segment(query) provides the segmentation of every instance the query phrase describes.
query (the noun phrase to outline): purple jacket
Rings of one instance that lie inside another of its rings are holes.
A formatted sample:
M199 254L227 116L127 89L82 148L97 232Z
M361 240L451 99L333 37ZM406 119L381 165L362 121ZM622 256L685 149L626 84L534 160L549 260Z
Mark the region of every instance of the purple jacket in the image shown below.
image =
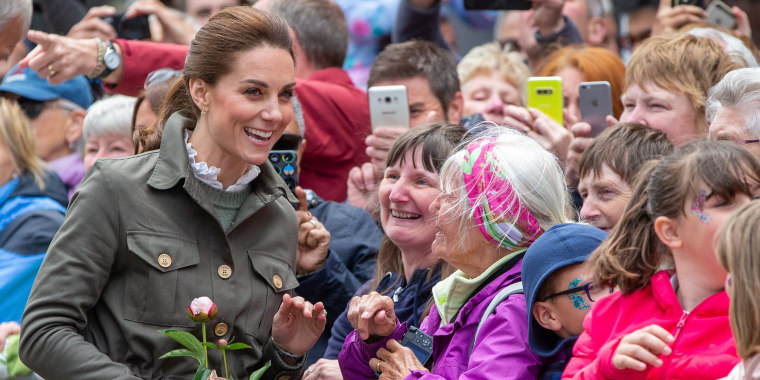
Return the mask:
M422 323L420 329L433 337L433 356L434 362L432 372L413 371L406 379L452 379L484 380L497 378L502 379L537 379L543 360L532 352L528 343L528 327L526 302L523 294L514 294L497 306L493 315L487 319L482 326L470 354L470 346L481 317L491 301L502 288L521 280L521 261L487 285L467 302L460 310L454 321L439 328L441 320L435 305ZM354 330L348 335L339 356L339 362L344 379L374 379L374 374L368 363L375 355L377 350L385 345L389 339L395 339L400 341L407 329L406 324L400 324L391 336L370 345L366 344Z

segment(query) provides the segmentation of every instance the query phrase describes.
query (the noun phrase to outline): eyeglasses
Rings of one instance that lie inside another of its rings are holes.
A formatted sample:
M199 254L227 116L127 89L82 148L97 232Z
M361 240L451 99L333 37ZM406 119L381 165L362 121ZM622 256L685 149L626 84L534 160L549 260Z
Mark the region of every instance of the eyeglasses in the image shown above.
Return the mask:
M147 88L153 85L176 79L182 75L182 72L180 71L168 68L162 68L156 70L149 73L144 83L144 88Z
M302 136L297 134L283 133L278 141L274 143L272 150L290 150L297 151L302 140Z
M555 297L563 295L568 295L579 292L584 291L588 299L592 302L594 302L604 296L612 293L615 290L612 288L604 287L600 287L592 282L560 292L554 293L545 297L540 301L542 302Z
M18 97L17 101L20 107L24 113L30 120L35 119L41 114L44 109L46 105L46 101L39 101L26 98L22 97Z

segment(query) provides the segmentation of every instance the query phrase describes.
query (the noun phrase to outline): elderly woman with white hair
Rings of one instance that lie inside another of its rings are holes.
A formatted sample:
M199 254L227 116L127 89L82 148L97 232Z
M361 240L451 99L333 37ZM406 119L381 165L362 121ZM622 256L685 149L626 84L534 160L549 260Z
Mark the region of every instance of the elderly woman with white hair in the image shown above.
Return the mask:
M760 159L760 67L736 69L730 72L718 83L709 90L706 105L706 117L709 124L709 138L716 140L729 140L741 145L756 157Z
M118 95L95 102L88 110L83 123L83 135L85 140L84 159L85 170L88 170L99 158L114 158L125 157L133 155L135 150L132 139L131 122L136 98Z
M568 192L556 157L530 138L510 129L494 128L468 143L449 157L441 168L440 183L442 191L430 206L430 211L435 213L438 231L432 244L432 254L459 269L432 289L434 304L418 331L397 320L391 298L374 292L362 297L356 297L349 303L348 318L355 329L346 339L338 360L345 379L373 379L377 371L383 380L409 378L444 379L477 378L536 379L543 360L528 347L528 324L525 297L519 290L523 254L533 241L551 226L568 221ZM429 358L420 358L398 342L410 337L433 349Z

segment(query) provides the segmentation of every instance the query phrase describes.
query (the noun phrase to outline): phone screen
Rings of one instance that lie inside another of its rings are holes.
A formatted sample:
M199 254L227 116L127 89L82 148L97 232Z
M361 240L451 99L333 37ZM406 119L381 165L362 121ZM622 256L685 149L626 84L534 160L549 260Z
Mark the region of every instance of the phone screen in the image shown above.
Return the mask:
M464 0L465 9L472 10L486 10L490 9L499 10L528 10L532 8L532 1L528 0Z

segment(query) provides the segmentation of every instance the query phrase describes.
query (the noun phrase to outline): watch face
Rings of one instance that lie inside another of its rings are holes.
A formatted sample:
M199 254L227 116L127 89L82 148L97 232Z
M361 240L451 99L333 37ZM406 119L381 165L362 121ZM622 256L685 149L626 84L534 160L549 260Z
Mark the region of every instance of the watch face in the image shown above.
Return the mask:
M111 70L113 70L117 68L120 64L120 58L117 52L112 50L110 50L104 57L104 62L107 68Z

